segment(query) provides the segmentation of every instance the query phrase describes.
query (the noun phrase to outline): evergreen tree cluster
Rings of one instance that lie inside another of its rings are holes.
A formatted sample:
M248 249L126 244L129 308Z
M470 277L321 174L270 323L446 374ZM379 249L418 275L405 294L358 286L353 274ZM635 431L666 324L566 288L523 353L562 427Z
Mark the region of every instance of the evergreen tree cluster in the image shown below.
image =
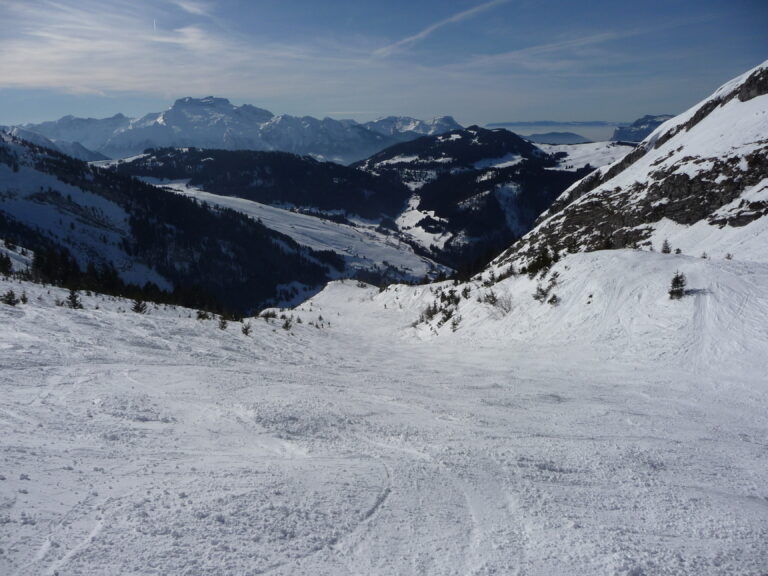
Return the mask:
M345 270L345 261L333 251L315 251L301 246L291 239L234 210L212 208L187 197L163 190L110 170L97 168L65 155L23 142L28 149L25 161L38 170L53 175L60 181L100 196L120 206L129 216L130 233L123 240L122 248L136 262L153 269L174 286L173 292L167 294L152 284L133 286L122 281L112 262L106 259L78 261L61 241L44 229L33 229L0 212L0 236L26 246L36 252L31 274L32 279L67 287L92 290L146 300L170 302L221 311L244 312L260 308L279 296L278 286L298 283L309 286L318 286L330 280L331 270ZM0 144L8 162L16 160L13 151Z
M392 216L400 212L411 192L399 181L391 177L375 175L331 162L321 162L306 156L299 156L284 152L238 150L184 149L162 148L147 151L149 155L132 161L118 164L115 169L120 174L135 176L148 176L167 179L189 179L191 185L219 195L234 196L267 204L290 205L322 211L341 211L375 219L385 215Z

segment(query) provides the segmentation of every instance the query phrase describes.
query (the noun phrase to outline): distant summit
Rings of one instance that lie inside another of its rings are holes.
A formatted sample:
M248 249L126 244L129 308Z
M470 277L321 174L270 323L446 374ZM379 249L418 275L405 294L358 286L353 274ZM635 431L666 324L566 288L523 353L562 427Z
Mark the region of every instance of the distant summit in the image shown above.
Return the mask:
M177 99L172 106L163 112L151 113L137 119L130 119L121 114L105 119L87 119L65 116L59 120L22 126L26 132L38 134L55 142L63 141L70 148L76 144L111 158L123 158L138 154L149 148L209 148L231 150L281 151L347 164L367 157L395 144L427 135L435 135L462 128L450 115L425 121L407 117L390 117L362 124L352 120L320 119L308 116L275 115L270 111L247 104L238 106L223 97L208 96L203 98L186 97Z
M453 117L449 116L436 117L429 121L423 121L409 117L389 116L375 121L365 123L363 126L372 131L383 135L411 139L410 135L415 134L432 136L449 132L455 130L462 129L462 126L455 121Z
M611 139L614 141L640 142L653 132L657 127L674 117L673 115L646 115L627 126L623 126L617 127Z

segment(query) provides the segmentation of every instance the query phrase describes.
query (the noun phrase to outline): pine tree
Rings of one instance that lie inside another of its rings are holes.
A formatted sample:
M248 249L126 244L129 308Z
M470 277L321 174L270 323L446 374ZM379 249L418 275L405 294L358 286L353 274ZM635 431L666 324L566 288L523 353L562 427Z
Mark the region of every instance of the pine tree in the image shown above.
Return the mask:
M19 303L19 299L16 296L13 290L9 290L0 297L0 302L12 306L14 306Z
M12 263L10 257L6 254L0 254L0 274L7 276L11 274L12 270Z
M680 272L676 272L672 279L671 284L669 291L669 295L671 299L681 299L685 294L685 288L687 281L684 275Z
M82 309L83 306L80 300L79 294L75 289L70 289L67 301L68 306L72 309Z
M136 299L133 304L131 310L136 313L141 314L145 314L147 311L147 306L146 302L140 299Z
M661 252L665 254L670 254L671 252L671 247L667 239L665 239L662 245Z

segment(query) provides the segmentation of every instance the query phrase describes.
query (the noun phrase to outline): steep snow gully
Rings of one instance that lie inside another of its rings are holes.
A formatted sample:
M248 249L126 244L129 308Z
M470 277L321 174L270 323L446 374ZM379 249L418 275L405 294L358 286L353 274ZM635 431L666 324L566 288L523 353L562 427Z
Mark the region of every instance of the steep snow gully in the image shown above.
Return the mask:
M237 321L221 331L216 320L197 320L191 310L151 306L146 316L130 312L130 302L83 294L84 311L55 306L67 294L57 289L0 279L0 291L27 292L28 304L0 305L0 573L10 575L213 574L428 574L763 575L768 573L768 389L768 266L627 250L574 255L558 263L560 306L543 305L530 298L535 281L510 277L492 288L512 302L509 313L476 299L486 289L479 282L459 307L463 320L457 332L410 326L434 296L435 287L394 286L384 291L340 281L294 311L291 330L283 329L283 320L252 319L252 335L244 336ZM688 275L690 294L676 303L666 296L669 280L677 268Z

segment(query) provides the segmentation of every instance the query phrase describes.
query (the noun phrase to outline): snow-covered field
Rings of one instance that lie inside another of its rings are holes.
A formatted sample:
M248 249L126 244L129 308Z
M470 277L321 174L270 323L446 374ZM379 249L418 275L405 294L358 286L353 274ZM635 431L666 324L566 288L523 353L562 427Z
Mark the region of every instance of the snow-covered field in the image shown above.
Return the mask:
M457 331L410 325L436 296L437 287L392 287L383 292L351 282L335 283L293 312L292 329L282 329L283 320L253 319L250 337L234 321L224 330L184 309L150 307L147 316L130 312L130 302L83 295L84 311L55 306L65 291L0 279L0 293L26 291L29 303L0 309L0 575L193 574L474 574L763 575L768 567L768 272L766 264L630 251L570 255L556 265L559 306L538 303L530 297L537 281L515 276L493 286L472 285L457 307L462 319ZM688 276L690 294L678 302L666 297L670 277L678 268ZM476 301L492 289L500 301L495 305Z
M556 169L563 170L575 171L589 165L593 168L597 168L614 163L622 158L635 148L630 145L607 141L578 144L565 144L561 145L541 144L536 144L540 149L550 154L565 152L567 156L561 159Z
M370 270L377 267L382 269L391 266L400 270L400 280L416 280L446 268L414 253L413 248L394 235L387 235L378 231L376 225L358 221L355 226L339 223L237 197L216 195L187 185L187 181L160 181L156 179L143 178L148 182L197 199L208 204L233 209L259 220L266 226L290 237L300 244L315 250L331 250L343 256L352 270Z

